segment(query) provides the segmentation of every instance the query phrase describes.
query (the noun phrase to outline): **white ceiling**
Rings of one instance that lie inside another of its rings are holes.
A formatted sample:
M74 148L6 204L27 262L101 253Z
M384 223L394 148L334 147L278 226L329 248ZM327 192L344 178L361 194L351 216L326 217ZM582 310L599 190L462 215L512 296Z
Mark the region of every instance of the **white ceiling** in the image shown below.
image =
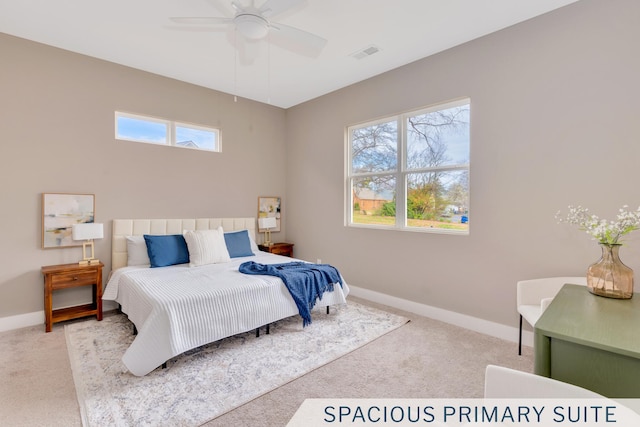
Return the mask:
M311 0L271 19L319 35L329 41L318 56L295 53L276 44L275 38L270 45L264 40L249 44L258 54L251 64L233 48L233 31L187 31L170 21L169 17L233 16L229 0L0 0L0 32L5 33L83 54L277 106L287 108L536 16L578 0ZM349 55L371 45L377 46L381 50L374 55L358 60ZM252 0L238 0L245 6ZM256 0L259 7L265 0Z

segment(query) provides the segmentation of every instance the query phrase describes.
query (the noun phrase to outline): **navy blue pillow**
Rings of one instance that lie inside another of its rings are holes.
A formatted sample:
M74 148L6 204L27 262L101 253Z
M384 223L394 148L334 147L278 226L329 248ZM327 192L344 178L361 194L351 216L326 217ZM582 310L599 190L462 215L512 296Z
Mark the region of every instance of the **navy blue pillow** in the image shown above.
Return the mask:
M247 229L241 231L224 233L224 237L228 252L230 257L233 258L238 257L253 256L254 254L251 249L250 241Z
M189 263L189 254L185 239L182 235L144 235L148 254L152 268Z

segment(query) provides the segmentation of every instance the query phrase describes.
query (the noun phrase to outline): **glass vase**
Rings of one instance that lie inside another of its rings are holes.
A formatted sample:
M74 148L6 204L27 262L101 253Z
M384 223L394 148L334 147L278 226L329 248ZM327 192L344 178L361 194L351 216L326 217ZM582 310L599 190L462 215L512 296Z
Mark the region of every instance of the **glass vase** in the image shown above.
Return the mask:
M619 257L619 252L620 244L600 244L602 251L602 256L597 262L589 266L587 273L587 284L589 292L600 296L621 299L628 299L633 297L633 270L622 263Z

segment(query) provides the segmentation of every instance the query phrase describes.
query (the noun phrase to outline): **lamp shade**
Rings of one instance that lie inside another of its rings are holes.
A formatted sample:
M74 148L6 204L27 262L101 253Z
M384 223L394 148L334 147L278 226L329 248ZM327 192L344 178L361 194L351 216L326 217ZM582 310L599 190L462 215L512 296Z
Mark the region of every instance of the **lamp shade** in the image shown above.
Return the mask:
M258 219L259 228L263 229L267 229L274 228L277 226L277 222L275 217L263 217Z
M78 224L72 224L72 240L84 240L99 239L103 238L103 223L82 223Z

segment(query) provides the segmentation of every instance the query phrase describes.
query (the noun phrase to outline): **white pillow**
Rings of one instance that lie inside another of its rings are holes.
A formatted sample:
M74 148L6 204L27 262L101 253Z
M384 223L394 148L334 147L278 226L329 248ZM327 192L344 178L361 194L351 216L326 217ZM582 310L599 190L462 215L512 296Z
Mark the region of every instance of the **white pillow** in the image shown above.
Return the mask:
M146 243L143 236L126 236L127 248L127 266L150 266L150 260L148 255Z
M224 237L224 233L222 227L217 227L219 229L187 231L183 233L189 253L190 267L208 264L230 262L230 257L226 245Z
M254 240L251 234L251 232L248 232L250 243L251 250L255 253L254 254L259 252L259 250L258 246Z

